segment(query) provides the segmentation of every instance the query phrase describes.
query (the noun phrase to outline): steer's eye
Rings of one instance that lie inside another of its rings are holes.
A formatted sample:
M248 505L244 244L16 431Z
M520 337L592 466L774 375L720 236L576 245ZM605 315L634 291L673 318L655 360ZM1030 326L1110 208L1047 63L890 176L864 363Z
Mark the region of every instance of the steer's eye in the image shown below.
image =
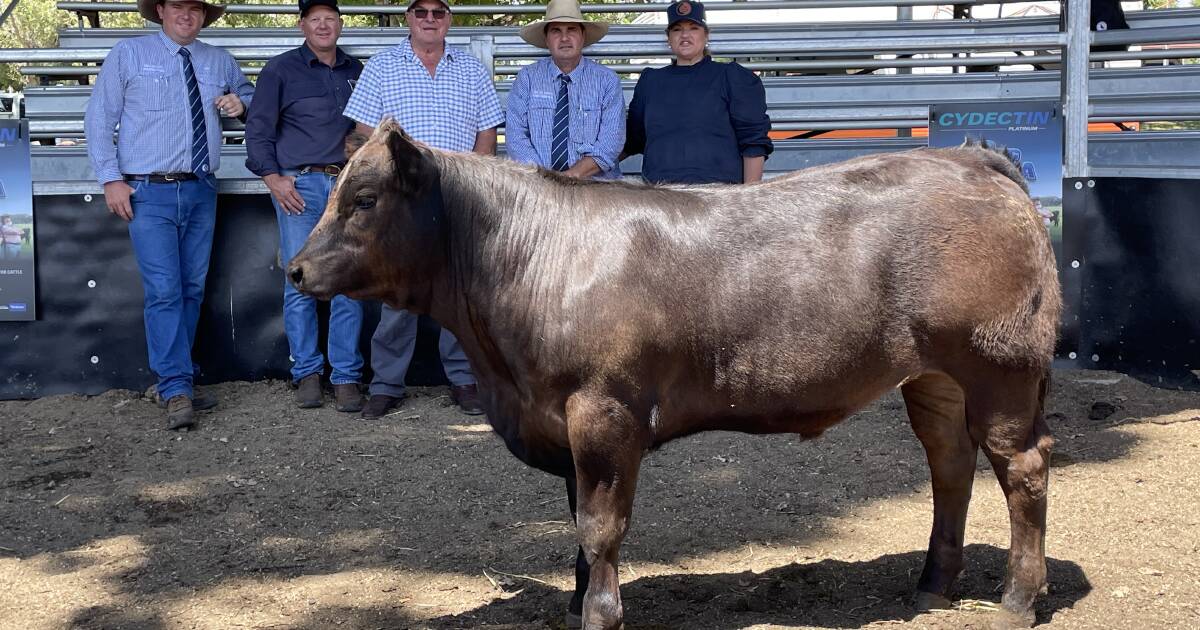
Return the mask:
M354 202L355 210L366 210L374 207L376 203L376 197L369 195L363 195L355 197Z

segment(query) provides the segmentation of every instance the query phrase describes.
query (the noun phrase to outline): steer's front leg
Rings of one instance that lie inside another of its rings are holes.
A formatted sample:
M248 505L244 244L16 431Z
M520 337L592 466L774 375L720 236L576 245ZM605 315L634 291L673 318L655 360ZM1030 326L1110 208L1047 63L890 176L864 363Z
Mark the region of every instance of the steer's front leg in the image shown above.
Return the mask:
M623 614L619 590L618 565L619 548L628 529L641 457L649 442L646 431L619 401L598 394L580 392L571 396L566 406L569 439L576 470L578 500L577 527L580 545L591 571L583 606L583 629L588 630L615 630L622 627Z

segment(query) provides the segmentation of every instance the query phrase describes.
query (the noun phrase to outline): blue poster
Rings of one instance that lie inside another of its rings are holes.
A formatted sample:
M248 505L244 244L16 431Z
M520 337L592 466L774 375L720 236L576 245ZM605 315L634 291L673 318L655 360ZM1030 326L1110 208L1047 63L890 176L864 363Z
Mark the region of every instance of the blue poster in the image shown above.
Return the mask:
M929 147L951 147L961 145L967 136L988 145L1004 147L1020 168L1028 184L1032 198L1056 245L1062 240L1062 170L1063 136L1061 107L1057 101L1028 101L993 104L965 104L935 105L930 108Z
M36 319L34 232L33 204L28 124L26 120L0 119L0 321L31 321Z

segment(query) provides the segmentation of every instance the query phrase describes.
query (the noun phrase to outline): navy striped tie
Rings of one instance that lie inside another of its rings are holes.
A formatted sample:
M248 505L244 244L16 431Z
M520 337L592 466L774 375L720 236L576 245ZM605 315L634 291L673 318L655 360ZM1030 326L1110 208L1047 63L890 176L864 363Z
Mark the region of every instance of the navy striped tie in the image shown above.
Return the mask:
M553 137L551 145L551 161L553 170L564 171L569 167L567 146L569 139L569 110L568 87L571 80L569 76L560 73L559 78L561 85L555 110L553 122Z
M184 71L191 115L192 130L191 159L191 171L200 176L208 175L209 168L209 153L205 120L202 100L189 52L186 48L180 48L180 54L183 58Z

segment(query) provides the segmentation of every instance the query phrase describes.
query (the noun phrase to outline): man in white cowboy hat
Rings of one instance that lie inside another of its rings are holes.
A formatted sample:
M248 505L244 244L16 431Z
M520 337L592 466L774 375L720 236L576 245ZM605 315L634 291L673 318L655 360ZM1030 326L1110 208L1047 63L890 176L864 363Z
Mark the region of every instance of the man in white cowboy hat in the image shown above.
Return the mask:
M217 402L192 387L198 368L190 357L209 264L216 210L217 183L213 172L219 167L222 138L220 115L241 116L254 90L229 52L195 40L200 30L219 18L225 8L192 0L138 0L140 15L163 26L158 33L119 41L106 57L86 109L85 126L88 152L97 181L103 186L108 210L127 222L144 289L144 320L150 367L158 377L156 393L166 406L168 429L180 429L193 425L193 410L211 408Z
M574 0L551 0L545 18L522 27L521 37L531 45L549 50L550 56L522 69L515 80L508 99L505 137L507 153L514 160L538 165L578 178L617 179L621 177L618 157L624 145L626 116L619 78L614 71L583 57L583 49L600 40L607 33L608 25L583 19L579 4Z

